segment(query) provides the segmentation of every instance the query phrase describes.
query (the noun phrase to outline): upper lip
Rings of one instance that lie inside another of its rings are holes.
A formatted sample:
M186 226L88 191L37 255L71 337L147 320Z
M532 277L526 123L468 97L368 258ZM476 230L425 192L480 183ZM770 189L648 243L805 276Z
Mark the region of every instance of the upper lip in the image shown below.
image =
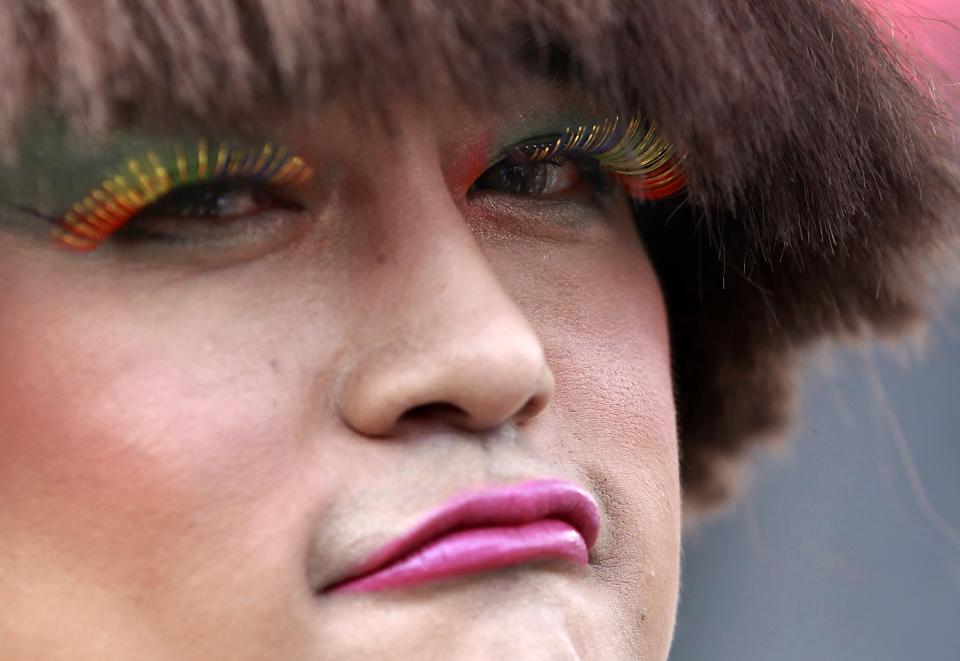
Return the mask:
M590 550L599 535L600 519L599 509L592 495L582 487L566 480L549 478L493 487L458 494L424 516L408 530L380 547L324 589L328 591L340 584L376 572L427 543L452 532L470 528L489 526L518 525L549 518L566 521L580 533Z

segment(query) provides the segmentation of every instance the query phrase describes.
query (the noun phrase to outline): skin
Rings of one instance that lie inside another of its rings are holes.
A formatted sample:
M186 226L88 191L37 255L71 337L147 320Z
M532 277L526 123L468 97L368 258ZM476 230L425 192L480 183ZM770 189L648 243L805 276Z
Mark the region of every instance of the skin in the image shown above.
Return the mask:
M530 108L550 109L553 98L542 88L517 107L480 115L448 101L439 108L397 103L402 129L392 133L353 124L347 102L295 120L301 154L321 163L310 213L284 213L280 231L223 248L106 247L92 256L68 253L38 235L3 227L0 267L0 596L4 605L0 633L7 656L23 660L92 659L666 659L673 630L679 579L680 490L667 323L660 287L623 199L597 205L582 195L545 199L469 191L498 145L499 126L521 133ZM589 489L602 509L601 533L588 566L542 561L392 592L329 596L315 592L426 512L462 490L541 477L567 478Z

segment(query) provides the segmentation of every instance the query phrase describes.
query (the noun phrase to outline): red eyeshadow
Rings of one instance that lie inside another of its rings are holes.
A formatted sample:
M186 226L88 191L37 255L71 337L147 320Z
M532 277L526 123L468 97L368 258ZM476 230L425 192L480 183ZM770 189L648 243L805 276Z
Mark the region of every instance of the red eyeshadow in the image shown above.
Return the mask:
M486 169L489 162L491 138L489 134L484 134L472 144L456 155L454 159L443 168L443 175L449 190L458 197L467 191Z

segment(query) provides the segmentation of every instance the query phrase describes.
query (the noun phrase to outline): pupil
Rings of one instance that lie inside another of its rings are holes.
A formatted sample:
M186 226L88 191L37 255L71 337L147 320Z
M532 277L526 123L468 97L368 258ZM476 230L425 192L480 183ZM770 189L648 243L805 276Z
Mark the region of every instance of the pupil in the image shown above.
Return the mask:
M236 187L225 184L209 184L185 187L170 192L152 205L149 211L153 215L200 218L211 218L220 217L227 206L231 204L231 196L237 194Z
M537 195L542 193L547 182L547 165L538 163L518 163L514 164L507 164L496 170L496 184L495 188L509 192L520 194Z

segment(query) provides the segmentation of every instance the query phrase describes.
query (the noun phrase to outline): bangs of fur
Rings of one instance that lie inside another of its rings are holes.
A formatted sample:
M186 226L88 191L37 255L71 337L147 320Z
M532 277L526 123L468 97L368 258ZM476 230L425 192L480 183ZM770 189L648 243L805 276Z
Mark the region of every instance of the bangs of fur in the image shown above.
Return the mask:
M637 219L662 281L670 314L687 512L694 513L727 500L737 484L735 467L751 445L782 436L793 409L795 360L801 352L827 337L850 339L904 331L924 316L935 258L953 245L959 202L953 127L915 64L882 36L878 19L850 0L406 0L44 0L4 0L0 6L0 42L6 45L0 64L0 135L9 139L38 103L52 107L84 130L99 131L117 122L218 121L255 114L265 101L311 107L336 95L383 115L397 95L427 99L441 83L457 89L470 104L497 104L534 71L583 89L612 112L644 111L685 152L689 197L660 220L639 209Z

